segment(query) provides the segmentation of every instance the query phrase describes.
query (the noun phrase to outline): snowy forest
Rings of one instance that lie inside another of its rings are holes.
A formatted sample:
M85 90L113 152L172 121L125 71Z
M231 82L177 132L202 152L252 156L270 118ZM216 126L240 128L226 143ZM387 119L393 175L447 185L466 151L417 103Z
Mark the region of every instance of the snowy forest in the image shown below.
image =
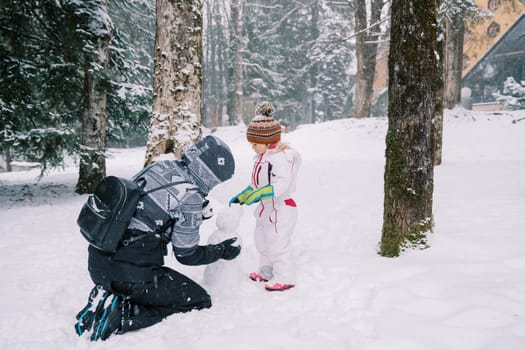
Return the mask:
M0 78L4 87L0 93L1 130L0 149L5 159L5 169L13 160L39 162L44 169L61 166L64 154L77 154L91 142L80 140L88 120L89 100L104 99L104 105L98 113L105 114L103 141L89 146L102 149L106 146L129 146L145 144L151 122L153 93L156 17L162 18L162 1L151 0L29 1L5 0L0 10ZM387 90L376 96L371 95L376 57L388 55L391 2L382 0L365 1L215 0L195 1L202 24L202 103L201 114L202 125L210 128L250 121L256 101L271 100L279 106L275 116L292 129L301 124L319 122L352 116L365 117L386 115ZM462 23L472 17L476 10L473 1L450 1L442 2L439 16L442 29L445 22Z
M204 129L247 124L253 116L256 102L270 100L277 106L275 116L287 130L295 130L299 125L320 123L336 119L389 116L389 131L386 136L385 197L385 223L383 234L397 236L399 226L416 242L424 242L419 233L432 229L433 168L441 162L443 108L454 108L460 101L462 43L466 23L478 20L485 15L472 0L422 1L348 0L344 1L238 0L210 0L174 1L160 0L106 1L47 0L35 1L5 0L0 10L0 77L4 88L0 90L1 133L0 146L5 171L16 161L39 165L43 177L49 169L63 166L67 156L78 160L79 176L75 191L79 194L91 193L106 173L107 147L147 146L143 165L151 164L161 154L173 154L177 159L186 146L202 137ZM388 59L387 87L376 95L373 90L377 60L386 55ZM394 244L392 255L400 254L398 236ZM398 219L408 214L411 220Z
M461 105L463 41L469 25L490 16L469 0L0 0L0 255L0 277L5 282L0 289L0 349L172 349L336 349L522 350L525 339L525 258L523 254L525 215L525 117L525 82L509 76L494 97L505 109L493 111L470 110ZM206 278L206 266L187 266L174 259L173 247L167 245L165 264L203 286L213 299L213 308L170 315L157 325L92 344L88 335L75 332L74 324L93 284L88 269L88 243L81 235L76 221L80 210L101 180L109 175L128 179L159 159L178 159L187 146L211 133L229 146L235 161L235 174L205 196L217 215L199 226L199 245L211 244L221 214L234 211L239 223L227 233L237 235L242 253L211 278ZM258 101L272 101L284 145L295 148L302 158L295 196L299 213L293 240L298 282L291 290L273 293L248 278L259 258L253 234L256 221L250 206L232 205L231 198L246 185L252 170L254 153L246 135ZM373 82L380 77L386 86L378 90ZM513 3L519 0L499 0L492 3ZM378 74L379 61L387 66Z
M154 0L114 1L4 1L0 15L2 83L10 89L3 89L0 97L3 135L1 142L2 153L10 160L24 156L30 160L43 162L44 167L60 165L63 152L77 152L81 118L86 91L85 82L86 73L101 74L107 83L107 137L109 145L136 145L145 143L151 116L156 12ZM227 1L205 0L202 5L203 37L203 107L202 123L208 127L236 124L240 118L250 119L256 100L269 99L279 105L278 117L293 125L346 117L351 111L351 91L355 78L354 45L351 39L353 6L348 2L329 6L327 1L304 2L282 1ZM242 112L234 111L235 74L240 74L243 101L240 106ZM101 38L108 41L108 62L97 62L97 41ZM236 56L242 53L243 61L238 64ZM236 64L245 68L243 72L236 71Z

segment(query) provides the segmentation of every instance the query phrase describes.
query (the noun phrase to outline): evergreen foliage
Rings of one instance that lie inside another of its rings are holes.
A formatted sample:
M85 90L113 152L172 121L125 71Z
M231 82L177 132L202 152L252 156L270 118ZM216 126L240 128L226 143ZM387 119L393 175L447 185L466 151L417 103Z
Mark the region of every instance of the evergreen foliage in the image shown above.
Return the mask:
M0 89L1 134L0 139L0 153L8 159L40 162L45 169L62 165L65 154L78 155L83 97L83 71L92 64L95 54L92 42L107 21L112 23L113 33L110 68L104 74L108 84L107 119L108 124L107 137L109 145L129 145L144 144L150 123L152 99L153 53L155 22L155 0L111 0L107 10L100 0L75 1L71 0L49 0L31 1L9 0L0 9L0 83L9 89ZM351 10L348 4L332 4L326 1L299 2L268 0L243 0L245 29L243 38L234 38L230 22L230 3L210 0L204 2L210 15L205 18L205 28L210 32L205 41L205 55L204 104L216 104L216 114L222 118L232 97L231 74L235 56L232 52L232 40L243 40L245 121L254 116L249 107L261 99L270 99L278 108L277 117L293 127L299 124L345 117L351 99L353 46L346 38L351 30ZM205 115L203 119L213 124Z
M331 7L324 1L301 2L269 0L259 1L247 0L245 18L247 42L245 61L245 83L244 96L255 104L258 100L271 100L277 106L276 117L293 126L301 123L320 121L343 117L351 85L350 72L353 57L351 44L343 39L350 30L350 17L347 12L349 7Z
M0 154L9 159L41 162L44 168L60 166L66 154L80 154L79 137L81 123L83 72L93 59L94 49L91 43L104 21L111 21L114 29L111 45L111 60L109 70L104 72L108 85L107 116L107 137L109 146L133 146L145 143L150 125L152 105L153 57L155 30L155 0L107 0L108 10L101 6L102 0L43 0L35 1L7 0L0 6L0 82L4 88L0 90ZM228 119L233 101L233 71L236 60L234 41L242 41L244 117L245 123L253 117L253 108L259 100L270 100L276 105L276 118L293 128L302 123L310 123L346 117L350 114L355 76L353 34L353 10L351 1L239 0L235 1L204 0L204 76L203 83L204 125L211 127L222 125ZM440 19L475 17L480 15L473 1L446 0L441 2ZM242 6L243 37L236 37L232 21L232 6Z
M447 22L456 28L459 24L469 20L473 22L477 22L487 15L484 11L479 8L474 0L445 0L440 2L438 22L440 29L444 32Z
M2 133L0 137L0 148L3 154L9 154L10 158L42 162L44 167L60 165L64 151L72 153L77 147L75 131L77 127L81 108L80 96L82 80L78 68L83 64L82 43L75 31L76 26L80 25L82 17L75 7L53 1L43 1L38 5L34 2L15 0L0 8L0 61L0 83L4 88L0 89Z
M33 1L11 0L0 8L0 83L6 88L0 89L0 113L1 117L0 152L8 159L40 162L45 169L62 165L64 154L78 154L80 150L79 143L82 103L83 73L86 67L97 70L92 64L95 54L91 42L112 20L100 1L45 0ZM111 1L112 7L122 15L114 19L123 27L117 27L117 34L112 45L111 70L107 78L111 90L108 102L109 140L123 140L138 131L143 133L147 129L151 99L151 52L147 52L148 44L152 49L153 41L154 10L153 1L142 0L131 2L118 0Z
M502 92L498 91L499 92L493 94L497 101L502 104L509 109L514 110L525 109L525 80L520 83L516 81L513 77L508 77L504 83L503 90Z
M115 27L115 34L112 44L112 59L110 67L110 90L108 98L108 141L110 145L115 144L125 146L132 146L145 143L150 123L152 98L153 60L153 52L155 32L155 0L110 0L109 5L110 15Z

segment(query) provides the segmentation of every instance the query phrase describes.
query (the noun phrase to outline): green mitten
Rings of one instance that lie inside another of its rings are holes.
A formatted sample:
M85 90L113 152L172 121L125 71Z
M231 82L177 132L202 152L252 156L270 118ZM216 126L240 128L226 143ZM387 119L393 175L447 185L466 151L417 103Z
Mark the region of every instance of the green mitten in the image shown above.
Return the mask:
M253 192L253 188L250 186L248 186L241 192L235 196L231 198L229 202L229 206L230 206L234 203L245 204L246 197L247 197Z
M265 198L270 198L274 196L273 188L274 187L270 184L264 186L257 189L253 190L245 197L243 202L248 205L250 205L259 201Z

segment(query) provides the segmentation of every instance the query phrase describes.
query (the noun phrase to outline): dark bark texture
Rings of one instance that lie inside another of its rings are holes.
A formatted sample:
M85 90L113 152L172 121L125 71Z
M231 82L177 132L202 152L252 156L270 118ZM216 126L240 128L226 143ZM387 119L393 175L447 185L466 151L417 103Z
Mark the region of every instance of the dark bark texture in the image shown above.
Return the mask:
M106 114L108 83L106 75L110 59L110 43L112 39L112 28L106 28L98 38L96 38L93 44L96 57L94 63L86 58L86 66L84 70L84 79L83 100L82 123L81 146L79 172L79 178L76 187L76 192L81 194L94 192L97 185L106 174L105 155L106 148L107 118Z
M392 4L390 53L389 60L389 101L388 112L389 124L386 139L385 191L384 206L384 216L380 254L384 256L398 256L401 250L410 243L426 246L426 234L433 228L432 200L433 194L433 120L438 102L437 95L441 88L441 71L438 60L437 21L438 1L418 0L394 0Z

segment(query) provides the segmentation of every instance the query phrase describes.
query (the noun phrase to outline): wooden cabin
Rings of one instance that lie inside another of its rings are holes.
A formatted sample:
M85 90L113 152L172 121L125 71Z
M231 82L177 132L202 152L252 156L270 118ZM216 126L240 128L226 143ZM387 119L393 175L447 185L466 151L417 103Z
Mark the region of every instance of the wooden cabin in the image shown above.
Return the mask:
M493 93L503 90L503 84L508 77L512 77L519 82L525 80L525 0L480 0L476 1L479 8L483 9L490 15L480 22L467 28L464 40L464 47L462 79L462 102L465 107L480 110L495 110L504 108L497 103Z

